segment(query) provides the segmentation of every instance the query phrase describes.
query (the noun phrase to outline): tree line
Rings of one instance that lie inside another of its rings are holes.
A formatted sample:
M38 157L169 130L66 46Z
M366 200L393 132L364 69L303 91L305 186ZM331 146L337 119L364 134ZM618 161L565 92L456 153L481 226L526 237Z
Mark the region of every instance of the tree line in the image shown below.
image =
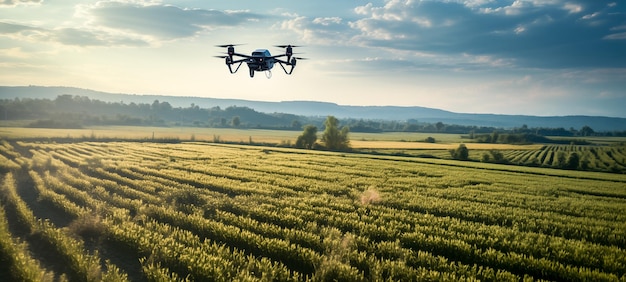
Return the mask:
M216 107L202 108L192 103L189 107L173 107L169 102L156 100L152 103L142 103L106 102L83 96L59 95L55 100L26 98L4 99L0 100L0 120L31 120L29 126L51 128L80 128L84 126L103 125L166 126L257 128L293 130L302 130L304 125L310 124L319 128L325 127L326 118L322 117L309 117L291 114L277 113L262 113L247 107L232 106L224 108ZM341 123L353 132L411 132L464 134L469 138L485 138L484 142L494 142L485 136L494 132L502 134L521 134L541 136L626 136L626 132L596 132L587 126L580 129L550 128L530 128L524 124L520 128L507 129L492 127L445 124L443 122L427 123L412 119L404 121L351 119L341 119Z
M193 103L188 107L173 107L169 102L156 100L152 103L141 103L105 102L82 96L60 95L55 100L45 99L8 99L0 100L0 119L7 120L33 120L32 127L79 128L83 126L102 125L166 126L228 127L258 128L262 127L292 129L301 129L302 117L294 115L278 113L272 114L261 113L249 108L233 106L225 108L216 107L208 108L201 108Z

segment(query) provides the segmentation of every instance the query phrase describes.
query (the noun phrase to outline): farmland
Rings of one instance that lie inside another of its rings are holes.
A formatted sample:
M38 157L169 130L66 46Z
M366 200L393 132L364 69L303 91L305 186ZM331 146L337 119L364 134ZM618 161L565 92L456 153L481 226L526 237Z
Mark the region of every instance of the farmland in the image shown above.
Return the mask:
M501 151L504 163L527 166L563 168L620 173L626 173L626 137L589 137L578 139L555 137L558 142L565 143L572 141L584 141L590 145L536 144L517 145L513 144L473 143L474 140L465 138L457 134L401 132L387 132L385 133L350 133L350 147L358 152L367 153L429 157L451 159L449 150L457 148L461 144L465 144L470 151L470 160L483 162L483 155L493 150ZM10 139L49 141L94 141L103 140L134 141L139 140L163 142L197 141L292 147L301 131L219 128L173 127L96 126L83 129L62 129L7 127L0 126L0 137ZM563 163L575 152L579 162L576 167L566 167ZM435 139L436 143L424 142L428 137ZM1 121L0 125L7 125Z
M12 124L0 120L0 137L12 139L40 139L51 138L56 139L60 138L81 139L106 139L135 140L140 139L151 140L168 139L189 140L193 138L198 141L213 141L217 139L224 142L235 143L250 143L250 141L269 144L294 143L301 131L250 129L216 128L186 127L159 127L137 126L96 126L80 129L27 128L23 127L19 124ZM350 133L350 138L357 148L394 148L399 147L419 149L432 148L434 144L412 141L421 141L430 136L443 143L445 148L451 148L451 144L467 141L456 134L445 134L439 133L433 134L401 132L389 132L385 133Z
M623 281L626 277L626 175L512 166L475 162L322 152L272 147L233 145L193 142L173 144L142 142L75 142L63 144L28 141L2 141L0 151L0 247L1 275L19 280L121 281L206 280L346 280L480 280L495 281L552 280Z

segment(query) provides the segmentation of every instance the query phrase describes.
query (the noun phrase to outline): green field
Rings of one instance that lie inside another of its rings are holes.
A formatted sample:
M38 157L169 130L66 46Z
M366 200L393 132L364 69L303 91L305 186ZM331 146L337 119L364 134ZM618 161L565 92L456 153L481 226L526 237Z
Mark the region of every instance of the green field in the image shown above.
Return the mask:
M192 137L197 141L212 141L218 136L220 141L249 143L249 141L273 144L277 144L289 142L295 143L296 138L303 132L299 131L255 129L213 128L189 127L151 127L129 126L96 126L80 129L25 128L8 126L5 121L0 121L0 137L9 138L70 138L79 139L83 138L100 139L172 139L172 138L189 141ZM459 143L469 141L456 134L437 134L394 132L388 133L350 133L350 139L357 142L392 142L405 143L421 141L430 136L435 138L439 143Z
M590 137L571 139L557 137L553 138L562 142L575 141L587 141L590 145L527 144L523 145L476 143L457 134L396 132L384 133L349 133L350 146L355 152L389 155L398 155L450 159L452 155L448 152L463 143L470 150L469 161L484 161L484 155L495 149L503 154L504 159L496 162L527 166L561 168L619 173L626 173L626 137ZM15 140L24 140L54 142L97 141L129 141L170 142L195 141L288 147L293 147L301 131L250 129L184 127L145 127L123 126L107 126L79 129L63 129L0 127L0 138ZM576 167L564 164L574 151L579 159ZM435 138L435 143L423 142L428 137Z
M0 276L10 280L139 281L193 280L198 281L280 281L313 279L317 281L446 280L524 281L539 280L574 281L626 281L626 175L431 159L336 153L255 146L214 144L195 142L172 144L141 142L75 142L63 144L35 141L1 141L0 146Z

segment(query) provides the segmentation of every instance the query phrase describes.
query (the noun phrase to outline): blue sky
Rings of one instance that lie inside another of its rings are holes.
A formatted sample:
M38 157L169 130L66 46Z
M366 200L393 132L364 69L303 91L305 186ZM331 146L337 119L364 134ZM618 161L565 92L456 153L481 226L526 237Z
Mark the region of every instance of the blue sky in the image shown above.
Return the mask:
M116 93L153 94L245 99L267 101L311 100L332 102L345 105L389 105L433 107L458 112L539 115L598 115L626 117L626 4L621 1L535 0L498 1L486 0L406 1L325 1L82 1L0 0L0 85L71 86ZM226 51L213 46L228 43L246 43L236 48L238 52L247 53L259 48L268 48L274 55L282 51L272 45L293 44L306 46L295 50L310 60L299 62L293 75L287 76L279 69L274 69L272 80L260 74L250 79L244 65L238 74L231 75L222 60L213 57Z

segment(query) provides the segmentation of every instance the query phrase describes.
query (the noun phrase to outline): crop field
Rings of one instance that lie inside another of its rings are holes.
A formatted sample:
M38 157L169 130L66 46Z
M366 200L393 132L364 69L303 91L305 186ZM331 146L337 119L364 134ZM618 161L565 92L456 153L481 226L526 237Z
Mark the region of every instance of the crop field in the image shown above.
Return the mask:
M142 142L73 142L63 144L14 140L0 142L0 276L12 281L186 281L383 281L457 281L461 280L514 281L554 280L559 281L626 281L626 175L431 159L336 153L270 147L215 144L196 142L173 144Z
M0 137L9 138L63 138L67 137L75 139L85 138L98 139L127 139L131 140L144 139L172 139L189 140L193 137L197 141L212 141L219 137L220 141L248 143L251 139L254 142L278 144L288 142L295 143L296 138L301 134L301 130L290 131L286 130L244 129L222 128L180 127L119 126L96 126L80 129L27 128L12 124L5 121L0 121ZM449 143L459 143L467 140L462 138L459 134L431 133L391 132L379 133L367 133L351 132L350 139L359 143L364 142L364 147L380 148L384 146L388 148L388 144L395 144L403 147L410 143L413 149L420 144L431 147L433 144L414 141L422 141L428 137L434 137L438 142ZM393 143L383 144L376 144L376 142L389 142Z
M250 141L262 143L267 143L278 144L282 142L295 142L297 137L302 132L298 131L249 129L213 128L185 127L151 127L129 126L97 126L81 129L26 128L20 127L4 127L0 126L0 137L15 139L35 138L33 139L52 138L93 139L107 139L136 140L140 139L151 140L168 139L189 140L194 139L198 141L213 141L218 138L219 141L249 143Z
M613 145L609 146L569 145L546 145L538 150L506 150L502 151L505 158L511 163L520 165L565 168L604 171L620 173L626 172L626 146L622 145L621 146ZM568 161L575 154L575 163L569 165Z

